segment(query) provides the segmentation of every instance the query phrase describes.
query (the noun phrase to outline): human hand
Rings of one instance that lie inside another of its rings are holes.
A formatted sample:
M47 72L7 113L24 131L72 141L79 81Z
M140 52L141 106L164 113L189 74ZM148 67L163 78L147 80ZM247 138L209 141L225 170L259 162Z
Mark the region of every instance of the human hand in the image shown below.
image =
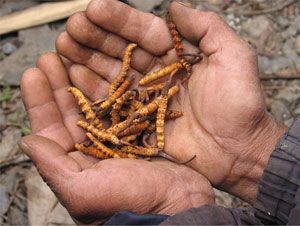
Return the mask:
M222 19L214 13L195 10L175 2L170 5L170 13L178 29L185 39L185 52L196 52L200 51L205 54L204 59L193 67L193 73L189 81L187 89L181 89L177 99L172 100L171 108L183 111L185 116L166 124L166 142L165 151L180 160L185 160L196 154L197 158L191 162L190 166L205 176L216 186L250 202L255 200L258 181L279 137L284 133L285 127L276 122L266 111L266 106L258 75L257 59L254 51L246 42L236 35ZM122 53L129 41L138 44L140 48L134 51L132 66L134 72L140 77L150 71L178 60L175 53L167 26L163 20L151 14L143 13L120 2L112 0L95 0L90 3L85 13L77 13L70 18L67 24L67 33L61 34L57 41L57 48L59 53L76 63L83 64L100 75L95 77L79 71L80 66L75 64L70 68L71 80L93 100L98 98L106 93L106 89L100 89L94 84L101 84L104 80L111 82L114 76L120 68Z
M30 121L33 135L25 137L21 140L20 145L23 151L30 157L45 181L54 192L73 218L81 223L91 223L95 224L104 220L120 210L128 210L139 214L148 213L173 214L194 207L215 202L211 185L207 179L188 167L172 163L164 160L151 162L143 160L121 159L111 159L99 161L74 150L74 144L81 142L85 139L84 133L76 124L80 117L77 105L72 95L66 89L71 86L67 72L60 58L54 52L42 55L37 63L38 68L30 69L23 74L21 85L22 96ZM98 88L107 85L104 81ZM89 70L82 65L82 70ZM90 70L91 75L95 76Z

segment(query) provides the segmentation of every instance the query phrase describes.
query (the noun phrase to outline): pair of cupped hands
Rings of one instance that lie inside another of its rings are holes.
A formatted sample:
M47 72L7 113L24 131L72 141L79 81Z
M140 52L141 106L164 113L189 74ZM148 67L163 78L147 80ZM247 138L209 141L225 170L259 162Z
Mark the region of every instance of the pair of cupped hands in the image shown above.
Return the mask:
M101 222L120 210L128 210L139 214L155 213L172 215L191 208L214 203L214 195L212 186L226 191L251 203L255 201L259 179L271 153L280 137L285 131L285 127L275 121L267 112L263 93L259 79L256 55L253 49L243 40L215 13L199 11L174 1L169 8L169 12L183 38L185 52L201 52L206 56L198 63L193 66L193 72L186 87L181 89L178 95L170 101L170 108L182 111L184 117L167 122L165 130L166 142L165 151L179 160L185 161L195 154L195 159L186 165L180 165L161 159L152 161L123 159L111 159L100 161L74 151L74 144L85 140L84 132L75 124L81 116L74 98L66 89L71 86L76 86L92 101L106 96L109 84L117 73L121 64L122 55L129 42L138 43L138 48L134 51L130 72L140 77L148 72L178 60L176 55L168 28L164 20L151 14L139 11L115 0L93 0L85 12L76 13L67 21L66 32L61 33L57 39L56 46L58 53L46 53L38 59L36 68L28 69L23 75L21 83L22 96L31 124L32 134L23 138L20 143L22 150L30 157L45 181L55 193L60 201L67 209L73 218L79 222L92 223Z

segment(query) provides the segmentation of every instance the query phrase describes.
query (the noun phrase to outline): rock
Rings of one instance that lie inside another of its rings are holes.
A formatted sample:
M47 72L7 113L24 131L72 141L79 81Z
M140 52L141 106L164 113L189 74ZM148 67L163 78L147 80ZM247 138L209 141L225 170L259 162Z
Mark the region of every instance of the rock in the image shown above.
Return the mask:
M261 56L258 57L259 66L259 70L265 74L268 75L281 74L287 76L294 71L295 71L295 66L298 67L298 63L300 66L300 57L296 56L295 55L295 51L293 54L293 50L291 51L292 55L288 55L288 57L282 56L271 59L267 57Z
M19 31L19 38L23 44L20 48L16 50L13 54L7 57L2 61L0 63L0 80L2 80L9 85L19 85L21 76L22 74L27 68L35 66L35 63L39 55L44 52L54 50L55 48L55 40L58 35L63 28L61 25L61 29L55 30L51 30L48 25L44 25L34 28Z
M9 55L13 53L17 48L14 44L7 42L9 43L5 43L2 48L3 53L6 53L4 54Z
M271 104L271 112L272 114L276 119L277 120L281 122L283 121L291 118L291 114L288 108L284 103L283 101L278 100L274 100Z
M155 7L160 5L163 1L164 0L128 0L127 2L132 6L135 8L136 8L145 12L151 12Z
M278 16L276 20L276 21L279 25L280 26L283 28L285 28L290 24L289 20L285 17L281 16Z
M290 37L295 36L299 31L300 33L300 15L296 17L293 21L288 27L285 31L282 32L282 37L286 39L290 39Z
M37 169L32 169L27 175L25 180L25 184L27 189L27 199L28 219L29 225L69 225L74 224L74 222L69 215L67 211L58 201L54 194L42 179L36 170Z
M295 49L300 56L300 35L298 35L295 41Z
M225 17L226 22L228 23L230 27L232 27L235 31L240 32L240 31L242 28L240 24L240 18L235 16L234 14L230 13Z
M291 103L293 102L298 103L300 102L300 93L298 88L299 86L300 85L296 83L292 84L292 82L290 85L285 88L278 90L278 93L273 97L279 100L283 100L284 102Z
M0 161L2 161L8 157L9 156L15 153L18 149L17 141L21 138L21 131L18 129L13 127L9 127L4 131L3 138L0 143Z
M232 196L229 194L225 192L218 190L219 189L214 189L216 204L224 207L233 208L233 196Z
M282 47L282 51L285 55L290 57L294 56L294 58L297 54L295 50L294 43L292 40L293 39L288 39L284 44Z
M271 26L272 28L272 23L266 16L262 15L263 16L259 16L251 18L250 18L242 24L243 29L252 37L255 38L259 38L268 28L269 30Z

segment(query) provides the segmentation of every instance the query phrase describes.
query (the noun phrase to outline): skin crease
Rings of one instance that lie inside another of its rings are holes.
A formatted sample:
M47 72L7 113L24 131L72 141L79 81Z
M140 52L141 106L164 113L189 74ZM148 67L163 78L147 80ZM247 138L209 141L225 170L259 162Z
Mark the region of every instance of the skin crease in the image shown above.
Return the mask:
M210 185L203 175L215 186L239 197L251 203L255 201L258 182L269 157L281 135L285 132L286 128L274 120L267 112L263 94L258 77L257 61L255 53L248 44L239 37L214 13L198 11L175 2L170 5L170 13L179 31L184 37L184 48L187 53L201 51L205 56L201 62L193 66L193 72L186 89L182 86L179 94L172 99L169 109L182 110L185 116L166 124L166 152L180 160L185 160L196 154L197 158L188 164L194 170L167 162L154 162L134 161L138 165L131 170L134 160L105 160L96 164L94 159L84 157L78 153L68 154L75 143L84 140L82 133L75 125L79 117L75 102L66 91L71 82L80 89L92 100L106 96L108 84L120 68L123 50L129 42L137 43L139 47L133 53L132 68L130 73L135 73L137 77L177 60L168 29L164 21L152 15L135 10L120 2L112 0L94 0L89 5L86 12L77 13L68 20L67 30L58 37L56 44L58 53L68 59L68 74L55 54L45 54L37 62L38 69L31 69L25 72L22 79L22 94L32 125L34 134L39 135L25 138L21 143L24 152L30 156L44 178L70 212L76 219L95 222L95 218L102 219L125 207L133 211L138 207L144 212L167 213L171 214L196 206L212 202L212 193ZM157 185L161 190L154 200L148 200L149 186L145 192L143 185L148 183ZM90 186L94 188L96 182L101 194L95 199L87 190ZM54 165L56 169L60 169L59 176L45 170ZM60 178L71 178L67 184L59 183ZM103 177L110 186L111 192L104 186ZM127 190L121 196L119 188L124 186ZM113 173L105 170L106 163ZM105 196L106 192L110 192L111 197ZM128 174L124 174L124 168L128 170ZM148 178L149 170L153 176ZM49 111L45 107L52 105ZM185 197L186 203L179 197ZM167 181L161 178L172 178ZM119 189L112 189L115 185ZM133 191L135 196L128 192ZM120 177L114 178L119 173ZM47 118L42 117L47 114Z

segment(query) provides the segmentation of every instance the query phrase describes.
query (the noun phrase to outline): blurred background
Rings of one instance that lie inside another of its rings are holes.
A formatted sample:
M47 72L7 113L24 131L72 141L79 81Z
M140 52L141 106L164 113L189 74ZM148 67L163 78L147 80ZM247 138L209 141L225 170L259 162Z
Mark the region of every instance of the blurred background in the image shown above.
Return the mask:
M20 137L30 133L29 125L20 96L19 82L22 72L27 68L34 66L38 56L45 51L54 50L54 43L57 36L64 29L66 17L79 10L83 10L90 0L58 1L16 0L0 0L0 173L0 225L10 225L14 224L23 225L59 225L72 224L73 222L66 211L58 202L53 194L40 178L29 159L20 152L17 143ZM257 50L260 72L260 78L265 91L268 109L278 120L289 126L300 111L300 0L190 0L189 2L197 9L214 11L221 15L234 30L252 45ZM146 12L151 12L159 16L164 16L170 0L128 0L123 2ZM225 193L215 190L218 204L229 207L238 207L252 209L246 203Z

